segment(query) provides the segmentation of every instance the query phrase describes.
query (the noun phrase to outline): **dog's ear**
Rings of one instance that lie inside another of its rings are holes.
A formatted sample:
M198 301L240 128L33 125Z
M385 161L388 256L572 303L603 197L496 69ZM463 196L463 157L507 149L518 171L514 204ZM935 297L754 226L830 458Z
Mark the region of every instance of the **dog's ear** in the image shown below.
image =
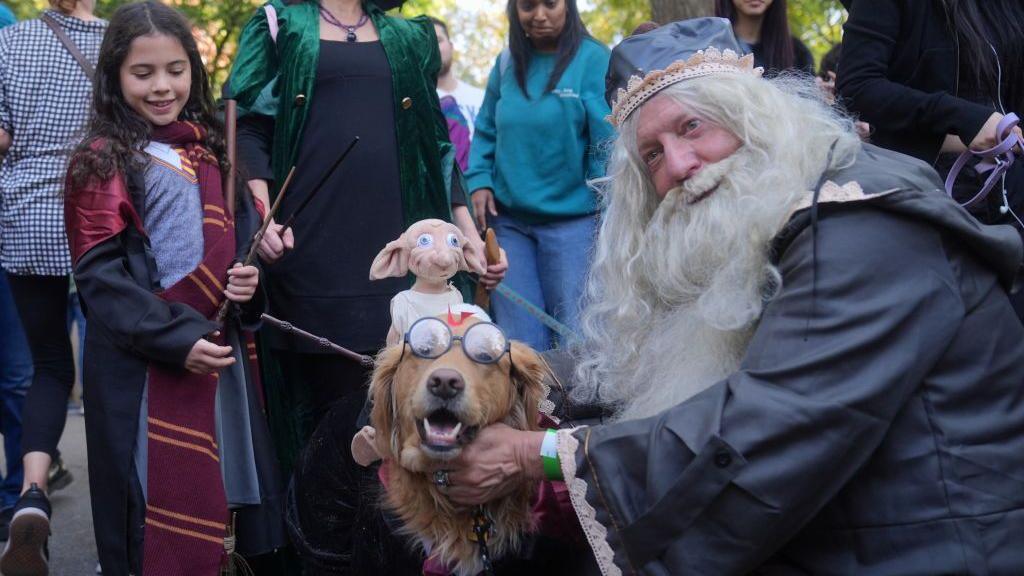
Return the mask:
M513 383L512 395L514 393L513 407L506 422L511 427L522 430L539 430L540 404L545 398L545 392L543 382L550 369L538 353L528 346L514 340L511 344L510 356L512 367L511 371Z
M370 417L372 426L376 429L376 445L378 453L385 458L396 458L399 451L397 432L397 403L394 379L400 364L403 346L399 345L387 348L381 351L375 359L375 367L370 386L369 393L373 406Z
M371 264L370 275L370 280L376 280L391 277L403 277L408 273L409 249L404 234L397 239L390 242L380 251Z

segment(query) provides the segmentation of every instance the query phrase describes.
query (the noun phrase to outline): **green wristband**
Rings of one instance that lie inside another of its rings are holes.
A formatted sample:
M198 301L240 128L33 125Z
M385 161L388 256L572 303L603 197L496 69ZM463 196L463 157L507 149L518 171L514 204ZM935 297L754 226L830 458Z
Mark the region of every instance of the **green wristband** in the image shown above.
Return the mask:
M546 479L551 480L563 480L563 475L557 450L557 434L556 430L548 429L541 445L540 454Z

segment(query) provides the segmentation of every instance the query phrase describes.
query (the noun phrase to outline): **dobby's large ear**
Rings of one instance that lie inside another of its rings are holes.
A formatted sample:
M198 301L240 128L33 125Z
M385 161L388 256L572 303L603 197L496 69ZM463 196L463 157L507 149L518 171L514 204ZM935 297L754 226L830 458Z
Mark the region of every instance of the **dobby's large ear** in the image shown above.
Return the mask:
M463 254L463 261L464 265L461 269L467 270L476 274L481 275L486 274L486 262L481 260L484 256L482 251L474 250L468 239L459 230L459 235L461 239Z
M398 440L396 424L397 418L397 402L394 396L394 379L398 369L402 355L403 346L392 346L380 351L375 360L375 366L369 390L369 396L373 403L373 407L370 416L371 424L376 430L375 444L378 453L385 459L394 459L398 458L400 447Z
M377 280L390 277L404 277L408 272L409 251L404 234L397 239L388 243L378 254L371 265L369 280Z
M545 389L543 383L546 376L550 371L545 361L530 347L514 340L511 344L510 357L512 364L511 374L513 381L512 393L515 397L512 404L513 407L505 423L513 428L521 430L540 430L540 404L545 398Z

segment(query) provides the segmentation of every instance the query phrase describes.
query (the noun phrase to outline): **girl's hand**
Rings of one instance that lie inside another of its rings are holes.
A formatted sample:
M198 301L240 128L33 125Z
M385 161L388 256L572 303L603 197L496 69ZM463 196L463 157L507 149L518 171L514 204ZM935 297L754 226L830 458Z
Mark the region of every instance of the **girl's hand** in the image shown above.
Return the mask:
M494 290L498 284L502 281L508 269L508 263L506 254L504 249L500 249L500 261L495 264L487 265L487 272L479 278L480 284L489 291Z
M220 346L205 339L199 339L194 345L185 360L185 368L191 372L198 374L210 374L235 363L235 358L231 356L232 348L228 346ZM213 336L220 335L216 331Z
M481 230L486 230L486 215L497 216L496 208L492 190L488 188L482 188L475 191L471 194L471 199L478 228Z
M455 503L471 505L482 504L508 494L523 482L538 482L543 479L543 470L540 455L540 449L545 432L531 432L516 430L504 424L494 424L481 430L472 443L464 447L460 455L455 460L443 464L443 468L449 471L449 487L443 490Z
M970 150L977 151L985 150L995 146L1002 140L999 134L996 132L998 125L1005 116L995 111L989 118L975 137L968 146ZM1022 134L1021 126L1014 126L1013 131L1019 138Z
M228 270L228 282L227 287L224 293L227 299L236 303L242 303L249 302L255 293L258 285L259 275L259 271L257 267L253 266L244 266L240 263L236 263L232 268Z
M272 222L261 239L258 247L257 252L263 261L269 264L274 263L283 256L285 252L294 248L294 237L291 228L285 231L283 235L281 233L282 225Z

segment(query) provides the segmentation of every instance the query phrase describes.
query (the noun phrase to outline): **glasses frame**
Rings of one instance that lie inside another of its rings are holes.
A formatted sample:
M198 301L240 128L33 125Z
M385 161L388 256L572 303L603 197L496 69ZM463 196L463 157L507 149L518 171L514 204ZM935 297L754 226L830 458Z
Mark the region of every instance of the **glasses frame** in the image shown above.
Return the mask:
M414 357L429 360L435 360L445 355L452 349L455 342L459 342L465 356L475 363L487 365L496 364L507 354L511 357L511 341L505 332L497 325L491 322L479 322L470 326L462 336L455 335L449 325L439 318L428 316L419 319L413 323L403 337L402 343L403 347L403 355L407 345ZM491 325L501 334L505 341L504 350L491 361L481 361L469 354L465 346L465 338L477 327ZM410 342L410 336L417 325L425 321L432 321L440 323L449 333L449 341L447 347L438 354L431 356L418 354Z

